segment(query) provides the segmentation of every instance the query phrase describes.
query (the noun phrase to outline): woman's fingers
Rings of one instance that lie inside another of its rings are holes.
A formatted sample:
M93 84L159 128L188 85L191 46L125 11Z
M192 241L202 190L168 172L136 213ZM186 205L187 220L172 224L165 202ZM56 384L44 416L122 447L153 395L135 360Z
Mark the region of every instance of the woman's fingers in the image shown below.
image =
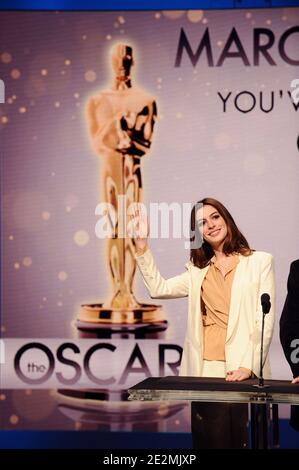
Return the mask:
M237 370L233 371L228 371L226 375L226 381L241 381L245 380L249 378L249 374L247 372L240 370Z
M130 207L130 211L129 226L128 235L135 239L136 241L141 240L146 240L149 235L149 226L147 214L145 208L139 204L135 203Z

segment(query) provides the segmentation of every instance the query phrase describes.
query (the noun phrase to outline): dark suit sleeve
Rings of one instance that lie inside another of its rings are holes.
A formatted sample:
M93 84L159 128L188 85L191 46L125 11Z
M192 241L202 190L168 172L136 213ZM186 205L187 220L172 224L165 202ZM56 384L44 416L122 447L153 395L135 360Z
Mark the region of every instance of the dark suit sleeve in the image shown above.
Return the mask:
M295 260L291 265L288 280L288 291L282 314L280 320L280 339L284 352L286 358L291 368L294 377L299 377L299 260ZM291 347L291 342L297 340L296 344ZM297 353L293 351L297 349Z

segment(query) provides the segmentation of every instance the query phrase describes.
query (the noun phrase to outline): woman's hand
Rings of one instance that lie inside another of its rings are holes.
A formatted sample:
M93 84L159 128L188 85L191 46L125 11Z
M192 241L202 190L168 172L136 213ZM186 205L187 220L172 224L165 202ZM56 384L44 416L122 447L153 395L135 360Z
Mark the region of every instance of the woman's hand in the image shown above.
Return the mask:
M228 371L226 375L226 381L241 381L249 379L251 376L251 371L247 369L243 368L239 368L238 370Z
M292 384L299 384L299 376L297 377L292 380Z
M149 231L149 224L147 215L145 207L144 210L141 205L137 203L132 213L131 212L131 217L130 224L132 224L130 231L135 241L136 253L137 255L141 255L147 250Z

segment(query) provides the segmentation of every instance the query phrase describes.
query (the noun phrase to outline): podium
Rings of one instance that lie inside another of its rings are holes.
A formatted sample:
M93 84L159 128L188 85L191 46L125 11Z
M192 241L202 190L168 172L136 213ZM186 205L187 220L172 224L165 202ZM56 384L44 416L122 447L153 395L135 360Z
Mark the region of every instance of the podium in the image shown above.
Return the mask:
M128 391L130 400L150 401L151 400L168 400L217 403L241 403L248 404L250 408L251 434L251 447L255 449L269 449L270 433L272 433L272 439L274 447L279 447L278 404L282 404L299 405L299 386L288 381L272 380L264 380L264 387L258 387L258 379L251 379L240 382L228 382L221 378L188 377L169 376L165 377L154 377L146 379L132 387Z

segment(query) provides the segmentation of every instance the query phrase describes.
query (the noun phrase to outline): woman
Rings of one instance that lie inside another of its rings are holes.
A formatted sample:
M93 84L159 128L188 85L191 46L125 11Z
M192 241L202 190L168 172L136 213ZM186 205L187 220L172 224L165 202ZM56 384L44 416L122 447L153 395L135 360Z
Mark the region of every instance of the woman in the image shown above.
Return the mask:
M191 232L195 234L190 243L196 241L199 232L203 240L202 246L191 246L190 261L186 264L187 271L181 275L165 280L158 271L147 243L147 236L135 238L137 263L152 298L173 298L189 296L187 328L180 371L181 376L223 377L228 381L242 381L259 374L262 313L260 298L263 293L270 294L271 310L265 317L264 342L264 378L270 377L268 354L274 323L274 285L273 258L270 254L252 250L228 211L219 201L206 197L194 206L191 213ZM148 233L147 219L139 219L141 232Z

